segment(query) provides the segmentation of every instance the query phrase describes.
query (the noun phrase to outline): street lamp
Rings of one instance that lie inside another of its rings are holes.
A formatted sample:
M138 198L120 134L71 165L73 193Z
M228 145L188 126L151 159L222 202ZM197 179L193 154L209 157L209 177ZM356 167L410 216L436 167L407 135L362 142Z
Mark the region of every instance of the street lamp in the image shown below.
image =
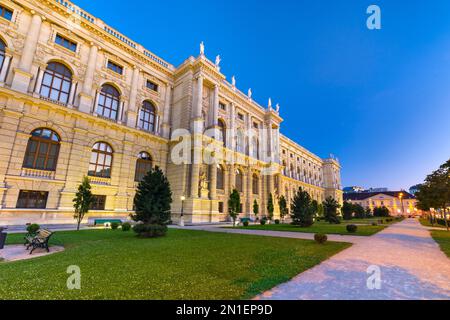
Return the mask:
M181 203L181 209L180 220L179 225L182 227L184 227L184 205L185 197L184 195L180 197Z

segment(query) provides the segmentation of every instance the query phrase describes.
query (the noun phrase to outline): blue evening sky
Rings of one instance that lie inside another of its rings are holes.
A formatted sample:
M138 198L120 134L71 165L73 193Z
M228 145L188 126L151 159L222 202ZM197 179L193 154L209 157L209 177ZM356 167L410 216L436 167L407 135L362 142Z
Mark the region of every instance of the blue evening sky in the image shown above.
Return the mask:
M407 188L422 181L426 175L450 158L450 1L353 0L263 1L257 0L197 1L182 0L160 1L76 0L75 3L169 62L177 66L191 55L197 55L199 42L205 41L207 55L212 61L218 53L222 58L222 71L229 79L236 74L237 85L244 93L251 86L255 100L266 106L268 98L281 105L282 132L321 157L327 157L331 152L339 158L343 167L342 174L344 186L353 185L372 187ZM380 5L382 12L382 30L369 31L366 27L366 8L372 4Z

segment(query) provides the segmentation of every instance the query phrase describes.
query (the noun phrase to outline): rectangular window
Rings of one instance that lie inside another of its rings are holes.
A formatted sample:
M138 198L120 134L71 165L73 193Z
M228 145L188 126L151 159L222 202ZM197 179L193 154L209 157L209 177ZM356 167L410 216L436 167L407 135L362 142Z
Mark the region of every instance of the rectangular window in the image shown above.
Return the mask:
M218 205L218 209L219 213L224 213L224 204L223 202L219 202Z
M158 90L158 85L155 83L149 80L147 80L146 86L150 89L157 92Z
M106 199L106 195L93 195L93 201L90 208L92 210L105 210Z
M18 200L16 206L16 208L22 208L45 209L46 207L47 200L48 196L48 192L40 191L39 191L20 190Z
M223 103L219 103L219 108L223 110L226 110L226 105Z
M121 75L123 74L123 67L113 62L108 60L108 64L107 65L108 69L109 69Z
M57 34L55 39L55 43L68 49L74 52L76 52L77 46L78 45L74 42L58 34Z
M0 15L1 17L10 21L12 20L13 12L13 11L4 7L0 5Z
M244 115L242 113L238 113L238 119L240 120L244 120Z

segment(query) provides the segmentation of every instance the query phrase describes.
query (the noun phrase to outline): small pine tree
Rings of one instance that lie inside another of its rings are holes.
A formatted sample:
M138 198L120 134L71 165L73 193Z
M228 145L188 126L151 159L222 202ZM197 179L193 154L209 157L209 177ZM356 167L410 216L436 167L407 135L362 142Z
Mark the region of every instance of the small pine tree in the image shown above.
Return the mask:
M73 200L75 212L74 217L77 221L77 231L79 231L81 223L85 216L89 211L91 205L93 201L93 195L92 195L90 182L88 177L84 176L82 182L78 188L75 198Z
M274 207L272 194L270 192L267 205L268 217L268 219L271 221L273 219Z
M364 208L359 204L355 204L354 206L355 216L356 218L361 219L365 218L366 216L366 212Z
M137 191L134 200L135 214L131 216L134 221L139 221L146 225L152 225L167 226L170 222L171 213L170 209L172 201L172 194L169 182L162 171L158 166L149 170L137 187Z
M241 210L241 205L240 196L239 192L235 189L234 188L229 197L228 204L228 210L229 214L233 221L233 226L235 226L236 222L236 220Z
M340 221L337 215L337 210L341 207L339 203L333 198L332 197L328 197L323 203L324 211L324 216L325 220L329 222L331 224L338 224L341 222Z
M258 220L259 209L259 205L256 199L255 198L253 205L253 212L255 216L255 219Z
M287 206L287 202L284 196L281 196L279 200L280 214L281 219L284 220L285 216L287 216L289 214L289 210Z
M343 216L344 220L351 220L353 217L354 209L354 205L349 202L345 201L344 201L342 209Z
M291 207L292 214L291 215L293 225L297 225L303 227L310 227L314 222L313 215L314 217L314 209L312 204L310 195L305 191L303 191L301 187L297 192L294 197Z

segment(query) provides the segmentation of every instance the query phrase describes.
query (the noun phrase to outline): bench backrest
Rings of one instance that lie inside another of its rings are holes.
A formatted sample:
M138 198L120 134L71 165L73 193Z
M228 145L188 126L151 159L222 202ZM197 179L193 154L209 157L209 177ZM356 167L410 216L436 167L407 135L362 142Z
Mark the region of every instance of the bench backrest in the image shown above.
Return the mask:
M37 237L42 239L46 239L50 237L53 233L51 231L44 229L40 229L38 232Z

